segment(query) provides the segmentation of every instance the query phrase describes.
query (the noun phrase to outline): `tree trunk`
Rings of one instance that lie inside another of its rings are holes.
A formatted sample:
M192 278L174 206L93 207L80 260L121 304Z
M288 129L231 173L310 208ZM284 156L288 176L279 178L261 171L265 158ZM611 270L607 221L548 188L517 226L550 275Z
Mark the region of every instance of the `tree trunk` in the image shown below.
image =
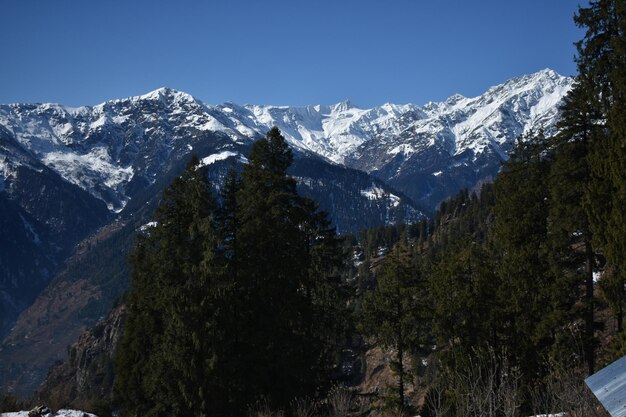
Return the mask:
M404 379L403 358L404 354L403 350L402 343L399 343L398 348L398 352L397 357L398 355L399 375L399 384L398 388L399 392L399 410L403 410L404 406L405 399L404 394Z
M594 326L594 304L593 300L594 294L593 269L594 261L594 255L590 241L586 238L585 242L586 258L586 274L585 315L585 340L584 342L585 358L588 368L588 375L594 374L595 362Z

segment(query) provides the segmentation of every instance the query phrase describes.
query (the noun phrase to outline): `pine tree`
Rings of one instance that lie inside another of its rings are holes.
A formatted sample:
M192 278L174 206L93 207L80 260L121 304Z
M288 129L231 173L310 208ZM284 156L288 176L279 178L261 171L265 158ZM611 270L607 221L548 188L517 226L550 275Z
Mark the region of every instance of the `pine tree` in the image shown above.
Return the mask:
M458 357L471 356L478 349L486 347L499 349L499 334L500 306L498 305L497 294L499 282L494 271L495 266L490 253L479 243L467 238L457 240L455 244L447 247L434 267L430 279L430 302L433 306L433 330L439 345L448 348L449 357ZM444 365L454 365L452 362Z
M133 266L132 287L128 302L129 310L124 337L116 358L118 372L115 388L116 398L126 415L148 415L205 416L218 409L217 384L214 371L220 351L218 294L220 284L214 271L215 266L214 249L217 239L213 224L214 202L206 174L198 165L198 158L193 158L183 175L175 180L163 193L163 199L154 217L157 226L149 228L146 236L139 236L131 258Z
M405 405L405 388L407 384L408 373L405 367L405 361L409 354L415 353L418 346L423 343L426 336L426 286L422 276L414 267L411 252L405 243L401 241L387 254L379 272L376 277L376 288L366 293L363 301L360 326L363 333L372 337L383 347L396 349L396 356L392 363L392 369L398 377L397 396L398 407L401 411Z
M332 362L331 357L334 326L330 324L332 308L341 309L343 301L334 299L341 293L335 269L341 260L340 246L333 229L329 225L326 214L318 211L315 203L298 195L295 181L285 173L294 158L278 128L272 128L264 139L254 144L242 174L241 187L237 193L239 228L237 234L238 296L243 307L241 312L243 349L239 364L246 369L240 384L242 397L250 401L263 397L275 406L286 406L294 397L313 394L328 384Z
M578 81L565 98L562 107L562 116L559 122L559 133L550 140L554 155L554 160L551 166L549 183L550 191L549 225L550 249L554 271L558 281L554 294L554 302L558 304L557 310L562 313L561 321L572 322L580 317L584 319L585 328L581 338L584 348L584 358L590 374L594 372L595 362L594 316L594 295L593 272L595 253L592 243L593 239L590 225L584 205L591 179L589 163L589 154L592 138L597 134L599 114L597 107L590 98L584 82ZM583 298L581 311L577 311L577 301ZM584 297L579 296L580 286L584 286ZM570 345L576 341L568 340L562 342Z
M608 286L615 289L610 300L615 309L620 331L623 326L624 285L626 277L626 216L623 209L626 204L626 17L626 5L623 0L598 0L590 2L588 7L581 7L574 19L578 26L585 29L585 36L577 43L578 89L594 107L599 115L592 139L589 156L590 175L591 179L585 201L585 206L596 247L603 251L613 272L610 276L613 281Z
M314 202L297 194L294 180L285 174L292 160L291 152L278 129L272 129L265 138L254 145L240 180L234 170L226 177L217 203L212 196L206 173L195 158L184 173L164 191L162 202L154 216L156 225L139 237L132 255L133 273L126 330L117 358L118 378L115 387L116 398L125 415L171 416L244 415L251 404L262 399L277 407L285 407L296 397L323 393L329 385L343 320L345 301L339 274L343 264L341 244L325 212L320 211Z
M526 383L541 375L542 358L547 355L553 342L554 323L549 322L552 308L551 297L555 279L550 269L547 245L548 234L549 192L547 181L550 163L550 156L545 136L531 133L523 140L519 141L495 183L495 221L492 240L493 249L498 255L499 302L503 307L500 318L503 336L501 342L511 357L511 365L520 366Z

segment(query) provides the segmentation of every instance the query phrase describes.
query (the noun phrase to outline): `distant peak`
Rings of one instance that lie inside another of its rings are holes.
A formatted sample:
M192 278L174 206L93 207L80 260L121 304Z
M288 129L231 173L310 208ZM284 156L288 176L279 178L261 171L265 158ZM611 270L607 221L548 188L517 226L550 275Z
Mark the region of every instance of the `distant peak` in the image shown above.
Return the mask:
M573 82L573 78L561 75L552 69L546 68L536 72L515 77L508 80L501 84L491 87L485 94L491 94L520 91L528 89L538 89L548 91L557 86L562 86L566 87Z
M353 104L351 100L347 99L333 106L333 110L337 112L342 111L344 111L355 108L359 109L358 108L357 106Z
M458 93L456 93L446 99L445 103L449 105L453 105L464 99L466 99L466 97Z
M550 68L546 68L544 69L539 71L535 73L535 75L539 75L546 76L552 78L561 78L562 76L552 69Z
M193 96L187 93L183 92L167 87L162 87L143 95L136 97L140 100L157 100L166 99L170 100L191 101L197 101Z
M528 81L532 82L537 80L538 81L548 81L548 80L557 82L564 79L569 78L559 74L551 68L546 68L541 70L534 73L529 74L514 78L510 81L514 82L519 81Z

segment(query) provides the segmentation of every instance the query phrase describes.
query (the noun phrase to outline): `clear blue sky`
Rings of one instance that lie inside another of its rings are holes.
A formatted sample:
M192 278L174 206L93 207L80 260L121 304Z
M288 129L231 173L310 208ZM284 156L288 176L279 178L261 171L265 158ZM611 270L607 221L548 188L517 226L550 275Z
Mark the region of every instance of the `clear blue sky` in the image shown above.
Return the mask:
M3 0L0 4L0 103L29 102L59 102L70 106L93 105L107 100L141 94L165 86L185 91L212 105L225 102L286 105L329 104L349 99L364 108L389 102L422 104L443 99L457 92L472 97L509 78L549 67L566 76L575 74L573 43L583 35L571 19L581 1L567 0L353 0L225 0L217 1L45 0Z

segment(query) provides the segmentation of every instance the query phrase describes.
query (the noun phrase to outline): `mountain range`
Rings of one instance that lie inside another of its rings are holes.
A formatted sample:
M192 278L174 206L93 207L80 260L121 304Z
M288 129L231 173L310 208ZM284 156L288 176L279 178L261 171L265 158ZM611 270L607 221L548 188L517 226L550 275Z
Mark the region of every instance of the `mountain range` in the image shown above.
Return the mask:
M291 171L302 193L315 199L328 212L340 233L354 233L363 228L399 222L413 222L430 215L441 201L463 188L472 189L494 177L517 139L533 131L555 132L561 99L572 86L573 80L548 69L507 81L472 99L457 94L440 103L428 103L422 106L387 104L365 110L348 101L333 105L297 107L225 104L209 105L186 93L163 87L145 95L110 101L95 106L71 108L56 104L0 104L0 336L0 383L22 394L32 392L44 378L49 366L65 356L65 347L77 339L79 332L107 314L118 296L127 289L129 272L126 257L135 233L148 222L163 188L182 171L191 154L196 154L209 169L209 174L217 188L226 171L243 163L252 144L276 125L294 150L295 161Z

